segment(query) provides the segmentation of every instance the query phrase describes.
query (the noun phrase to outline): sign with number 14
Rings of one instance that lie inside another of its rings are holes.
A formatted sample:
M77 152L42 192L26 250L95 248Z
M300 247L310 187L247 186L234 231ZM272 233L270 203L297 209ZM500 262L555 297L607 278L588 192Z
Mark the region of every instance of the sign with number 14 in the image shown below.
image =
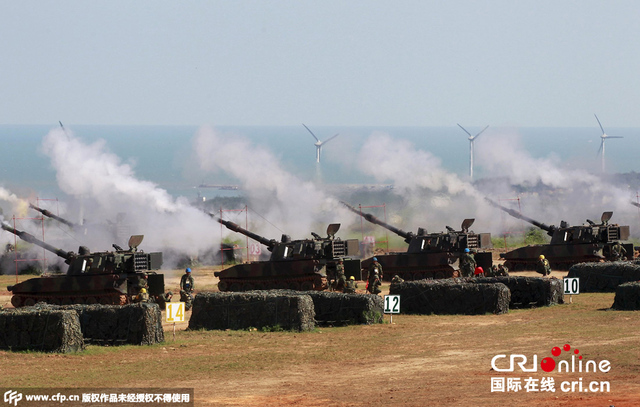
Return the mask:
M169 323L184 322L185 318L185 302L166 302L166 322Z

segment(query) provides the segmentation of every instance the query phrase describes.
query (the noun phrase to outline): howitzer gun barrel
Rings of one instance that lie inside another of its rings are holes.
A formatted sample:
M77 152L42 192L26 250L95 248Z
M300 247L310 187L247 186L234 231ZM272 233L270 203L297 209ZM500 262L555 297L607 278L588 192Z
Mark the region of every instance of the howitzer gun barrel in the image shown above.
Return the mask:
M32 235L26 232L18 230L1 221L0 226L3 229L16 235L21 239L29 243L31 243L41 247L67 260L71 260L73 258L73 254L69 252L64 251L46 243L36 238Z
M229 229L235 232L240 233L266 246L271 250L275 247L277 242L272 239L268 239L264 237L249 231L232 222L221 219L217 217L210 213L209 215L220 223L225 226Z
M78 225L74 223L56 215L45 209L40 208L30 203L29 206L33 209L39 212L48 217L67 225L72 228L76 228Z
M523 220L536 226L546 231L549 235L553 235L555 227L544 224L526 216L517 211L507 208L499 204L488 198L484 199L490 203L490 204L502 210L512 216L519 219Z
M351 211L361 216L370 222L381 226L406 239L410 240L414 236L413 233L404 231L400 229L386 223L380 220L371 214L365 213L342 201L340 202L347 207Z

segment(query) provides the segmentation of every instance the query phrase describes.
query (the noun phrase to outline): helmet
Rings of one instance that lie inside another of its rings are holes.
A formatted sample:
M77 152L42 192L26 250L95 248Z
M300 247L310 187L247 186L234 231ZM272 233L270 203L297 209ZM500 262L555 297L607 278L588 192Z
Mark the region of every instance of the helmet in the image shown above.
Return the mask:
M465 253L469 253L470 252L469 248L465 248L464 251Z
M350 276L350 280L355 280L355 277L354 276Z
M185 272L187 273L191 273L191 269L190 268L186 268Z
M144 288L143 287L140 291L141 294L143 294L147 292L148 291Z
M377 257L373 257L373 261L377 261L378 260Z
M539 258L539 259L543 260L541 259L545 259L545 256L544 255L540 255Z

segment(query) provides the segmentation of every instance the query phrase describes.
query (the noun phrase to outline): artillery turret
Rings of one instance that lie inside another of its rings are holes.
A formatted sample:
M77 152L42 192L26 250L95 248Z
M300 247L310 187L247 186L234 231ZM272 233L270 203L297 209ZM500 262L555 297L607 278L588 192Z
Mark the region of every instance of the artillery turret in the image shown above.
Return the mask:
M392 253L376 256L383 268L385 280L390 280L395 273L406 280L459 277L457 261L466 248L477 251L475 257L477 264L486 270L492 266L491 252L479 251L491 247L491 233L483 233L477 234L469 230L475 219L466 219L462 222L459 232L450 226L446 226L447 232L429 233L424 228L418 228L417 233L406 232L378 219L374 216L363 212L346 203L342 202L348 209L364 218L369 222L379 225L404 238L405 242L409 245L406 252ZM373 259L369 259L362 261L363 268L368 268Z
M232 222L220 219L210 214L215 219L229 229L249 237L267 247L271 254L268 261L259 261L236 265L222 271L213 274L220 279L218 286L221 291L240 291L285 288L297 290L322 290L328 287L327 282L335 273L336 266L339 259L343 259L346 274L359 275L361 261L347 256L359 256L359 243L357 239L342 240L334 235L339 229L341 224L330 224L327 229L327 237L323 238L312 232L313 239L292 240L290 236L283 234L279 242L274 239L269 239L249 231Z
M77 253L64 251L38 239L26 232L18 230L2 222L0 226L4 230L14 234L23 240L41 247L64 259L69 266L66 275L53 275L29 279L6 288L14 294L10 302L16 307L32 305L39 301L54 304L126 304L132 302L142 288L146 288L150 297L155 299L163 308L164 276L151 271L159 269L162 264L162 252L146 253L137 250L143 239L142 235L130 236L128 250L124 250L114 244L114 251L92 253L86 246L80 246Z
M588 219L585 225L571 226L566 221L561 221L559 226L545 224L528 217L517 211L505 207L488 198L485 198L490 204L514 217L525 221L547 232L550 237L550 243L525 246L500 255L505 259L505 266L514 271L525 270L534 270L540 255L544 255L549 261L552 268L559 270L567 270L574 264L585 262L598 262L608 260L612 260L616 257L612 248L617 243L628 239L630 234L629 226L623 226L608 223L614 213L610 211L602 212L600 224ZM633 254L633 244L622 244L629 257Z

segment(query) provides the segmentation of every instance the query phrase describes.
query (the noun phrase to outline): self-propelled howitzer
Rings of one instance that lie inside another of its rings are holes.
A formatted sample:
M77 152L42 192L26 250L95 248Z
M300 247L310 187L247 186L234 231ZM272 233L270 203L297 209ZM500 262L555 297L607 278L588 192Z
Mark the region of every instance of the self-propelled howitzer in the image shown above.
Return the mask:
M466 219L462 222L461 230L457 231L451 227L447 226L447 232L429 233L423 228L419 228L417 233L407 232L386 223L372 215L363 212L346 203L342 202L348 209L364 218L368 221L381 226L404 238L405 242L409 244L406 252L394 252L376 256L382 266L384 279L389 280L396 274L406 280L460 277L457 262L466 248L476 251L475 256L477 264L486 270L492 266L491 252L479 251L491 247L491 233L483 233L477 234L469 230L475 219ZM363 268L367 270L372 261L372 258L361 261Z
M65 275L52 275L29 279L6 288L13 294L11 301L14 307L28 306L40 302L55 304L113 304L120 305L132 302L144 287L147 291L150 297L164 307L164 276L152 271L160 268L162 264L162 253L145 253L137 249L143 239L142 235L130 236L128 250L124 250L114 244L115 251L93 252L81 245L77 253L64 251L38 239L26 232L18 230L2 222L1 228L16 235L23 240L41 247L64 259L69 266Z
M623 226L608 223L614 212L603 212L600 223L598 224L588 219L586 224L577 226L570 226L566 221L561 221L559 226L544 224L486 198L489 203L514 217L525 221L547 232L550 237L550 243L525 246L502 254L501 257L505 259L505 266L514 271L525 270L535 270L540 255L544 255L553 269L562 270L567 270L574 264L585 262L598 262L613 259L612 247L622 240L628 240L630 233L629 226ZM633 256L633 244L622 244L628 256Z
M213 274L220 279L218 286L221 291L234 291L263 290L283 288L298 290L323 290L328 288L328 280L335 274L336 266L339 260L343 259L345 272L348 277L351 273L359 275L360 265L360 260L349 257L359 255L359 243L357 239L342 240L334 236L341 224L330 224L327 229L327 237L323 238L313 232L313 239L292 240L289 236L283 234L280 241L263 237L247 230L232 222L223 220L211 215L219 222L231 230L249 237L264 245L271 253L269 261L258 261L236 265L222 271Z

